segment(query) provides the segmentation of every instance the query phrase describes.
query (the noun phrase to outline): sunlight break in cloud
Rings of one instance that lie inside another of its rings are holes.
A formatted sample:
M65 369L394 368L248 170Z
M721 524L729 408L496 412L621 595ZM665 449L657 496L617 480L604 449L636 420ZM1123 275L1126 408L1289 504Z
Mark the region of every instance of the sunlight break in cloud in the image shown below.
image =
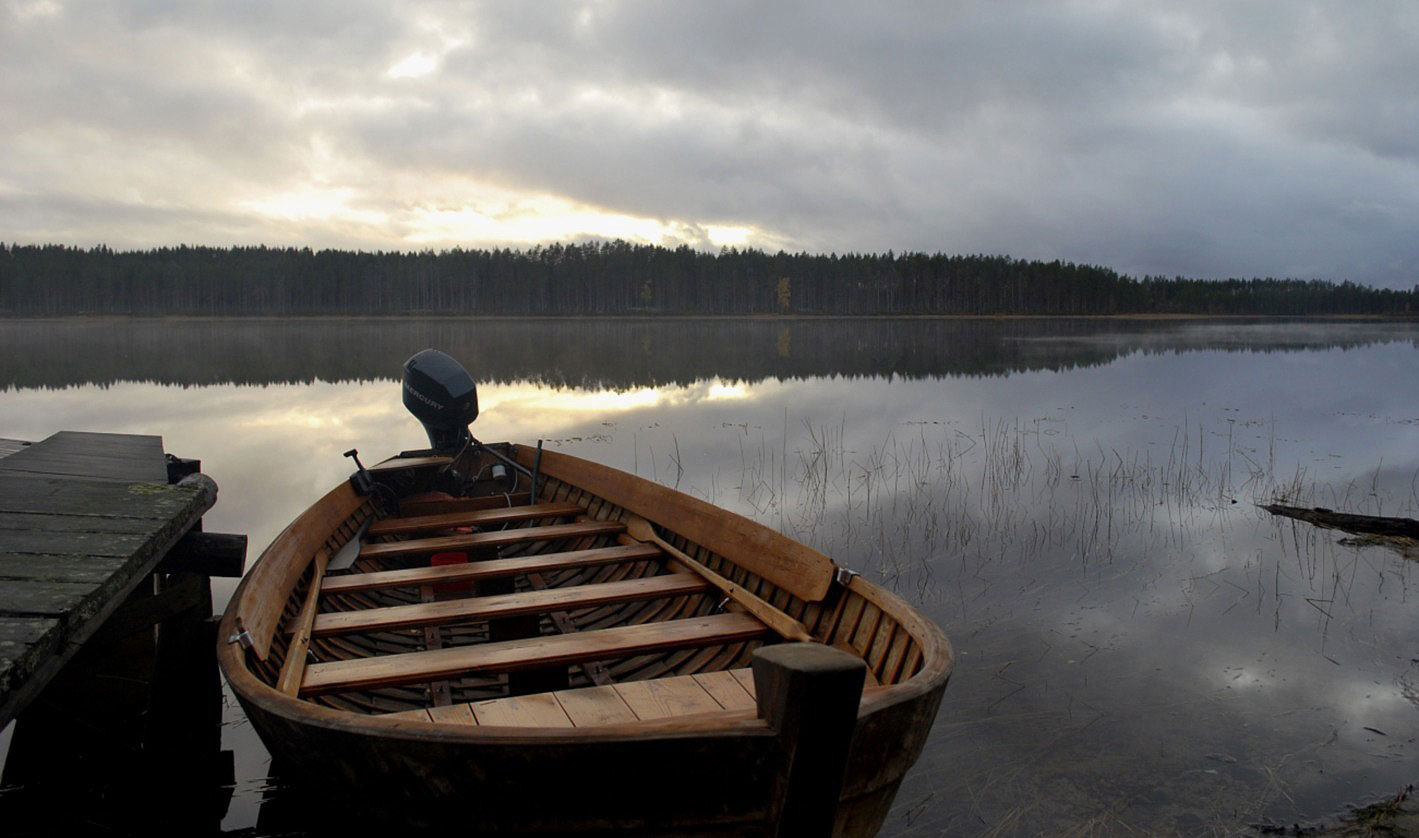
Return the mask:
M711 225L703 228L686 222L639 217L579 205L553 195L519 199L512 207L497 203L451 208L420 207L413 210L405 221L408 231L403 238L407 244L445 246L461 243L515 243L527 245L583 237L615 239L673 246L683 243L702 247L744 246L754 232L743 226Z
M385 73L386 77L393 79L403 79L424 77L430 75L438 68L439 60L437 56L423 52L415 52L391 66Z

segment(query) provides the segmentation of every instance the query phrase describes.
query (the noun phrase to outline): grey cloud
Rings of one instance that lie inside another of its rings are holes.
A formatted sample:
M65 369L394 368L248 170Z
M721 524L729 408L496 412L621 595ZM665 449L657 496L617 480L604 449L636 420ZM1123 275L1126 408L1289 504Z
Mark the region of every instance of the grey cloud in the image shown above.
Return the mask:
M219 189L271 190L309 170L312 144L321 140L345 158L344 175L362 203L378 208L381 188L397 177L473 178L514 190L536 190L616 212L695 225L736 224L755 227L791 247L818 250L993 252L1106 264L1132 274L1323 277L1409 288L1419 270L1419 135L1411 129L1419 116L1419 12L1400 2L1272 7L1215 2L1109 4L1023 3L527 3L391 4L366 0L358 4L129 3L65 19L29 20L0 32L0 94L15 119L0 136L93 133L111 141L120 168L125 150L144 160L172 148L194 173L206 165ZM0 180L42 193L46 173L63 162L0 157ZM434 73L410 79L387 78L386 69L416 52L440 56ZM350 231L313 226L291 230L320 244L349 241ZM369 246L396 247L400 227L370 231Z

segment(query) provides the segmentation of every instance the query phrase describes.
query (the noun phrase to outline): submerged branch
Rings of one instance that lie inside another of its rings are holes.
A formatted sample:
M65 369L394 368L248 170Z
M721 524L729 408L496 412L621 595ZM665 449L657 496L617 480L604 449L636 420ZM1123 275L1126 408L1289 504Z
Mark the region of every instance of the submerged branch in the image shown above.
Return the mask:
M1374 535L1401 538L1419 539L1419 521L1409 518L1361 515L1343 513L1320 507L1299 507L1274 504L1258 504L1261 508L1275 515L1298 519L1323 528L1336 529L1356 535Z

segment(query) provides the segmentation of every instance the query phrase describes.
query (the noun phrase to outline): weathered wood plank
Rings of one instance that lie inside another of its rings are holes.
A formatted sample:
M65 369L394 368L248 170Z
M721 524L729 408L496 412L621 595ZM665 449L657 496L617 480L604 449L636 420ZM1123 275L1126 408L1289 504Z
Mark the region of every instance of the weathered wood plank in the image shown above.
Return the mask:
M49 652L47 639L57 644L59 635L59 620L52 618L32 617L0 616L0 672L7 672L25 656L43 655Z
M470 707L480 726L557 727L572 727L573 723L552 693L541 693L531 695L497 699L473 703Z
M62 582L23 580L9 580L3 584L3 595L0 599L0 615L13 616L43 616L62 617L71 613L84 617L93 610L83 608L85 601L96 594L97 586L90 583Z
M14 530L35 533L52 533L57 534L76 533L143 534L152 528L151 518L120 517L102 514L61 514L7 511L0 515L0 530Z
M605 522L588 521L582 522L526 527L491 532L432 537L395 542L363 545L360 552L360 558L375 558L461 550L489 546L502 546L527 542L575 538L621 532L625 526L617 522Z
M731 710L756 708L756 698L746 690L731 671L720 671L719 672L699 673L692 676L697 683L725 709ZM751 669L742 670L752 678Z
M188 493L166 483L105 481L78 477L65 477L0 471L0 513L33 513L57 515L71 514L121 518L128 517L150 520L162 520L179 513L190 497Z
M418 722L432 722L433 720L428 709L420 708L420 709L381 714L381 718L399 719ZM450 709L448 708L439 708L442 709Z
M7 585L9 580L27 580L41 582L66 582L98 585L115 572L123 568L126 559L117 557L94 557L70 555L30 554L5 554L0 554L0 585Z
M621 545L612 547L544 554L443 566L350 574L326 578L322 585L322 593L344 593L396 587L410 587L428 583L443 583L468 580L477 581L526 573L545 572L655 558L663 554L655 545Z
M724 708L691 676L675 676L666 678L617 684L615 688L640 721L718 711Z
M749 694L756 697L756 688L752 668L741 668L729 671Z
M371 525L367 532L370 537L392 534L408 534L432 532L466 526L486 526L546 518L567 517L582 514L585 510L577 504L563 503L544 503L539 504L424 515L386 518Z
M553 694L575 727L585 727L638 721L637 717L612 685L601 686L559 691Z
M6 516L0 515L0 543L7 554L46 553L109 557L128 557L139 551L150 538L151 527L148 532L128 533L70 531L39 531L7 528L5 520Z
M671 574L624 581L470 598L438 601L353 611L323 613L315 617L311 632L316 637L345 633L438 625L462 621L505 618L511 616L543 613L640 600L673 597L705 592L711 588L698 577L690 574Z
M69 475L96 479L132 482L149 481L165 484L167 477L166 464L161 437L73 432L59 432L40 442L31 445L0 460L0 470L57 475Z
M472 725L476 725L477 721L468 704L461 703L454 705L448 705L428 708L427 712L431 721L439 723L448 723Z
M735 613L611 628L603 630L399 654L367 659L330 662L308 666L300 694L308 695L458 677L475 672L513 671L635 655L665 650L737 642L757 638L765 632L763 625L748 615Z
M0 459L0 578L0 614L44 621L9 624L44 628L43 634L25 641L9 638L11 644L27 643L27 649L5 654L0 674L0 724L4 724L41 690L52 676L119 606L163 556L215 501L216 487L209 478L197 474L174 486L166 484L167 468L160 438L65 432Z

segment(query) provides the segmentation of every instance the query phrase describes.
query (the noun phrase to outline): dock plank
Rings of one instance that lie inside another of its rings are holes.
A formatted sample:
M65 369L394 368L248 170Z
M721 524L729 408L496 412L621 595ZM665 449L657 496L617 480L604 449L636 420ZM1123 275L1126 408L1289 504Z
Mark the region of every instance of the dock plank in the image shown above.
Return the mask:
M152 527L138 533L120 533L73 530L61 527L33 529L13 529L7 526L6 516L0 516L0 542L3 546L6 554L49 554L109 557L126 557L141 549L150 538Z
M8 512L0 521L0 528L32 532L61 533L144 534L151 528L151 519L147 519L88 513L58 514L50 513Z
M0 513L34 513L52 515L91 515L99 517L123 517L159 521L179 513L189 499L187 491L164 483L137 482L124 484L111 480L61 476L15 471L6 471L0 468ZM0 460L1 466L17 455Z
M40 616L61 617L70 613L82 614L85 602L95 590L95 585L90 583L64 581L6 580L4 584L3 609L4 616Z
M125 482L149 481L166 484L167 472L161 437L155 436L75 432L64 431L55 434L42 442L31 445L0 460L0 469L54 475L66 475Z
M169 487L161 437L93 433L61 432L0 458L0 726L6 723L33 699L76 651L215 501L215 485L205 477Z
M98 584L123 567L124 559L115 557L99 557L45 554L0 554L0 585L8 584L10 580L20 580L87 583Z

